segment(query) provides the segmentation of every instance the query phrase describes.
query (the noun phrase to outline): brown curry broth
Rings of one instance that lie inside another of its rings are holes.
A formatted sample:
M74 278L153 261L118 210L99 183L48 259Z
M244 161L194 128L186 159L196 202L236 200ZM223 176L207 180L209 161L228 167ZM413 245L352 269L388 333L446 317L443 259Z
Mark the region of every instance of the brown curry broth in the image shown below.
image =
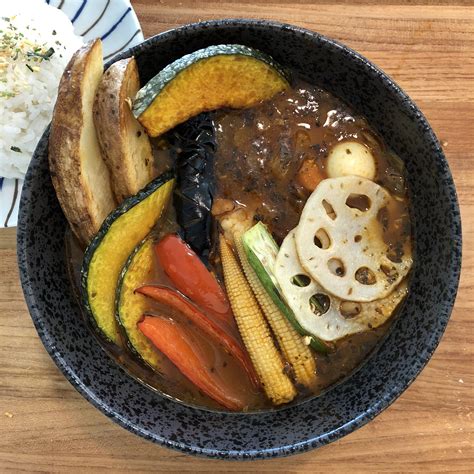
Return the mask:
M377 182L398 196L399 200L389 214L381 216L385 229L386 242L396 247L407 245L409 233L409 221L405 187L403 177L397 166L397 158L392 155L364 118L356 115L341 101L323 90L300 82L298 86L253 109L217 112L216 119L218 148L215 169L218 188L216 197L230 199L250 208L256 213L256 218L267 224L279 243L298 222L300 213L310 193L296 182L297 172L305 159L314 160L324 174L328 151L337 142L347 139L358 141L369 147L377 162ZM317 365L317 384L312 394L301 394L295 401L320 393L352 372L366 359L389 329L391 321L379 328L347 337L337 342L335 351L327 355L315 354ZM115 347L99 338L100 342L125 370L151 387L185 403L215 409L223 408L201 392L179 372L177 368L165 358L160 374L141 363L128 350ZM209 343L198 328L186 321L207 354L214 353L214 369L231 382L242 381L247 378L228 354ZM69 231L66 236L66 253L72 281L78 293L82 252ZM271 408L263 393L255 393L243 382L251 411ZM183 317L169 308L150 302L149 311L170 316L183 322ZM158 227L160 235L174 230L176 225L171 211ZM155 264L156 274L144 283L172 284ZM153 140L154 152L168 166L169 158L161 143ZM216 268L216 274L220 275L220 269Z
M377 165L376 182L385 187L397 197L396 203L390 210L390 216L386 220L385 241L393 247L404 245L410 232L410 227L404 180L398 165L400 161L386 148L381 139L370 127L365 118L354 114L348 106L328 92L300 81L295 87L256 107L250 109L219 112L216 119L217 140L216 177L218 188L217 197L234 200L255 211L255 220L261 220L269 226L278 243L297 225L301 212L310 193L297 182L298 171L305 160L315 161L325 178L328 152L334 144L344 140L357 141L367 146L374 155Z

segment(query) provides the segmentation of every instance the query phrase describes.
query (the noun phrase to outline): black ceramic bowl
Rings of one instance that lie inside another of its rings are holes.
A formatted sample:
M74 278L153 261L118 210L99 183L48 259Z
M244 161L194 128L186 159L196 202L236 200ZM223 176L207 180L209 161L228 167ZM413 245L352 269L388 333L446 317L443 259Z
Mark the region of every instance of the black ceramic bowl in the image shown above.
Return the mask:
M48 130L43 135L28 170L21 199L18 233L18 258L23 289L32 318L44 345L59 368L82 395L109 417L127 429L154 442L190 453L214 457L243 459L282 456L324 445L349 433L368 422L388 406L407 388L428 361L440 340L449 318L457 290L461 257L461 225L455 189L448 165L433 131L418 108L392 80L363 57L344 46L310 31L283 24L244 20L224 20L188 25L152 38L114 59L135 55L143 84L175 58L212 44L239 43L263 50L307 80L324 88L341 98L370 120L371 124L406 164L414 227L414 262L409 297L391 332L379 349L358 372L320 397L277 411L254 414L229 414L192 408L163 397L128 376L103 350L84 323L66 271L64 240L66 224L51 183L47 161Z

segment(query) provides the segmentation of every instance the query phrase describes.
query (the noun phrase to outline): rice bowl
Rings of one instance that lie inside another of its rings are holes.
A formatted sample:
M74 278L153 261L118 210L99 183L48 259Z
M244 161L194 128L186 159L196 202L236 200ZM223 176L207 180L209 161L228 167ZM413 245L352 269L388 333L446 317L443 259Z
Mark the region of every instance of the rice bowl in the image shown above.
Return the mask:
M8 178L23 178L26 172L31 157L38 141L51 118L57 95L57 87L63 71L74 51L82 45L82 39L74 34L72 23L63 12L42 2L28 0L14 4L2 5L0 21L0 102L2 106L2 113L0 117L0 176Z

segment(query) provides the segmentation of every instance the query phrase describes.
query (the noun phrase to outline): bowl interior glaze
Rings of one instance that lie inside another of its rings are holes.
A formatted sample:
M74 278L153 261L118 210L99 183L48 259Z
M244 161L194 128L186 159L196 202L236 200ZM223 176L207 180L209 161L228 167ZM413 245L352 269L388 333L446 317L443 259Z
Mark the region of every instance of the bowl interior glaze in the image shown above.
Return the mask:
M188 25L156 36L120 55L115 60L135 54L143 84L175 58L212 44L239 43L263 50L308 81L318 85L343 99L365 117L406 164L413 222L415 260L407 301L392 330L379 349L362 368L345 381L319 397L279 411L254 414L230 414L205 411L179 404L148 389L125 373L102 349L83 321L66 272L64 241L66 222L57 201L49 175L47 155L49 129L42 137L28 171L21 199L18 233L18 258L23 289L32 318L44 345L57 365L80 393L105 414L127 429L154 442L189 453L222 458L252 459L287 455L327 444L365 424L389 405L408 387L430 358L444 331L456 296L461 260L461 226L456 193L448 165L433 131L418 108L392 80L363 57L346 47L316 33L288 25L250 20L221 20Z

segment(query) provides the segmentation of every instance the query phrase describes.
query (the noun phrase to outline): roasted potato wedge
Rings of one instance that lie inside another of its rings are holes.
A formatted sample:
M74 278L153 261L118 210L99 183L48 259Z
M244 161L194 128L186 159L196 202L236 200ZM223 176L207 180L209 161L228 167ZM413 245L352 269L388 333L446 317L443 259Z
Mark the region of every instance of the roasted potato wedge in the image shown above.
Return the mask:
M140 87L139 77L135 58L126 58L111 65L102 78L97 91L94 104L94 121L103 156L111 174L113 190L118 203L128 197L135 194L153 179L154 175L153 156L150 141L144 129L133 115L131 111L132 101Z
M117 206L111 187L109 171L102 157L93 120L93 103L96 91L103 73L102 45L99 39L86 44L75 53L67 66L59 84L58 95L52 122L49 143L49 162L52 179L61 207L75 234L86 245L99 229L106 216Z

